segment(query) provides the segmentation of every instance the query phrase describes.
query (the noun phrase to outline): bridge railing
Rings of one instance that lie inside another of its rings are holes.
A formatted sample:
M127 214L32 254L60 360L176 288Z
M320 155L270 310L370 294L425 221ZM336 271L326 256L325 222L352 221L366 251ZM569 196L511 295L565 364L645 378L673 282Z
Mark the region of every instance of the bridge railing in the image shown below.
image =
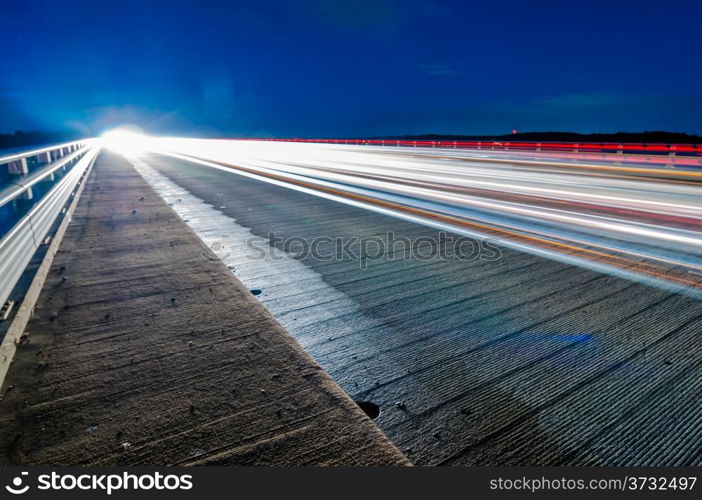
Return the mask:
M8 299L17 283L38 249L49 242L47 238L58 217L66 211L66 206L75 192L80 180L92 164L98 149L94 139L86 139L8 155L0 157L0 320L6 319L13 305Z
M626 143L600 142L602 143L584 142L486 141L435 140L387 139L329 139L287 138L285 139L263 139L275 141L317 143L381 146L466 149L488 151L527 152L549 154L577 154L580 159L589 154L592 159L622 160L628 157L632 160L648 163L675 163L679 165L702 165L702 144Z

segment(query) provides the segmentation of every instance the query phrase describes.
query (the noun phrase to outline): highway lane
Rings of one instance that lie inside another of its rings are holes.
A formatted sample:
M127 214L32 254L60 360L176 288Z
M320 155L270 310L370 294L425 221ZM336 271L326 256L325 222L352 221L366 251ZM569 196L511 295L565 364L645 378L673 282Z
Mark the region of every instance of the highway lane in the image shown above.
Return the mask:
M699 183L702 179L702 170L686 168L663 168L633 163L573 162L570 155L560 158L553 154L515 153L486 154L479 151L460 151L441 149L386 148L244 141L160 140L157 147L175 152L176 156L203 159L222 168L233 168L243 173L326 196L470 235L496 238L504 245L597 270L699 295L702 272L701 201Z
M160 154L143 154L132 160L147 180L353 398L378 404L382 412L377 422L414 462L425 464L700 464L702 439L699 429L702 315L699 310L696 241L699 218L695 174L652 179L650 171L625 173L606 169L584 174L577 166L543 165L536 176L517 164L502 168L461 160L414 157L418 151L348 151L338 146L326 146L335 158L313 163L319 152L285 161L250 153L234 162L206 152L222 169ZM490 253L473 258L445 257L435 245L428 256L407 255L388 245L387 239L406 237L417 247L430 239L441 242L441 227L449 228L459 220L481 224L481 230L455 225L465 234L490 236L499 241L499 259ZM320 243L320 248L333 252L335 239L351 242L350 251L333 260L307 254L297 258L290 240ZM461 200L460 212L445 200L412 198L404 189L419 179L432 196L450 193ZM373 237L385 242L385 253L359 263L363 243ZM247 176L256 171L305 182L291 189ZM335 201L349 193L359 197L360 178L370 181L375 196ZM505 241L504 230L550 242L540 247L529 239ZM320 191L326 198L311 194L313 187L332 188L320 182L321 174L341 192ZM270 250L263 259L245 241L263 242ZM388 202L387 192L399 197L391 204L365 209L370 200ZM578 218L571 224L552 217L564 209ZM585 203L578 199L582 193L609 197ZM380 154L392 165L377 173ZM554 244L566 241L576 248L566 250ZM513 208L537 210L525 217ZM598 251L606 266L588 253ZM456 193L446 190L448 184L460 187ZM490 201L490 207L466 203ZM650 167L626 165L641 171Z

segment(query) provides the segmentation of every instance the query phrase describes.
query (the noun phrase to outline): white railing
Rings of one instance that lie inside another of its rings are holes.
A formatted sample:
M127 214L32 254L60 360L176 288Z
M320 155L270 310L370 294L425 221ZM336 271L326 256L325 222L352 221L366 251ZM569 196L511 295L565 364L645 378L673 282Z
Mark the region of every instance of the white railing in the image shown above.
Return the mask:
M34 196L32 188L41 181L53 182L50 187L12 226L6 234L0 236L0 308L0 320L5 318L9 310L7 300L37 250L44 242L58 216L65 211L65 206L75 191L80 179L92 164L99 148L95 139L88 139L0 157L0 171L3 181L0 185L0 208L23 199L30 203Z

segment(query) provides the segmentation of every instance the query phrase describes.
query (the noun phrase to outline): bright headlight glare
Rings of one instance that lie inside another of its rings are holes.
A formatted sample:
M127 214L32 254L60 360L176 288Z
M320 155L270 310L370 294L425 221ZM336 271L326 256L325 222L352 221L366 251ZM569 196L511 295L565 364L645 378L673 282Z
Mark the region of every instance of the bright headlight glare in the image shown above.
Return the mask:
M116 129L105 132L101 135L101 139L103 147L115 152L128 155L136 155L148 149L151 138L147 135L129 130Z

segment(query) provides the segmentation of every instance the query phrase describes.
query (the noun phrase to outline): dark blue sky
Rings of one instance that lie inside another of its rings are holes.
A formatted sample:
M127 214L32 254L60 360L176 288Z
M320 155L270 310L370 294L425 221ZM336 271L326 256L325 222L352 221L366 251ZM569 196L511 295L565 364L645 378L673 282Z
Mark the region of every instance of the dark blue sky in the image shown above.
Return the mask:
M21 129L70 129L92 134L117 125L134 123L151 132L198 135L293 136L362 136L415 133L507 134L511 129L592 132L659 130L702 133L701 2L547 1L359 1L333 2L317 0L285 1L70 1L0 0L0 132Z

